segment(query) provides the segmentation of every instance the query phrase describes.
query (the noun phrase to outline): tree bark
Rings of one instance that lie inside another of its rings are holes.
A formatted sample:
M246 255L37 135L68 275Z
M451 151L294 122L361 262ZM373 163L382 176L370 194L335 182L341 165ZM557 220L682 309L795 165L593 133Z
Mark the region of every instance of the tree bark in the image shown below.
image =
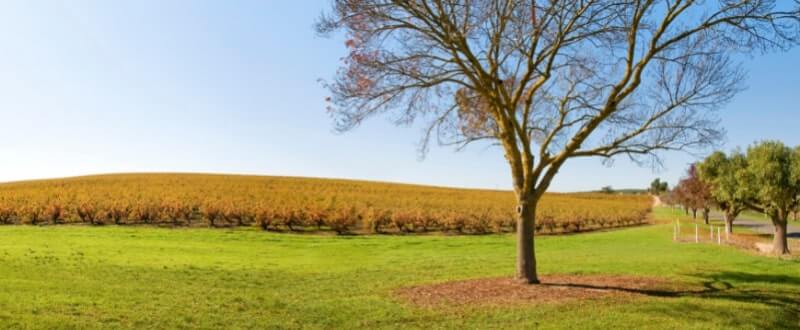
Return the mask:
M725 224L725 231L728 233L732 233L732 231L733 221L735 216L729 212L725 211L723 216Z
M540 283L537 275L536 264L534 237L536 201L530 201L522 200L518 206L517 231L517 269L516 276L517 280L527 284L536 284Z
M709 223L710 209L703 209L702 215L703 215L704 222L707 226Z
M774 228L773 249L773 253L785 255L790 253L788 246L787 235L787 223L786 219L782 220L778 219L773 219Z
M690 210L692 211L692 216L695 221L697 218L697 209L692 208L694 209Z

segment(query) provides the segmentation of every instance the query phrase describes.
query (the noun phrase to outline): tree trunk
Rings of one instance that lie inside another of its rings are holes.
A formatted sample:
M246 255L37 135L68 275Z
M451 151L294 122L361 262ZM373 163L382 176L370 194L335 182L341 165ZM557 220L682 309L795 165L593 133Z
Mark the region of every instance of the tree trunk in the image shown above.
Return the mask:
M707 209L703 209L702 215L703 215L704 222L707 226L709 224L709 220L710 210L706 208Z
M536 202L521 201L518 206L517 229L517 269L516 276L517 280L527 284L536 284L540 283L537 275L536 264L534 239L535 217Z
M773 219L774 229L773 248L773 252L777 254L781 254L785 255L790 253L788 246L787 235L787 221L785 220L781 221L780 219Z
M723 216L725 224L725 229L726 233L732 233L732 229L733 221L735 216L729 212L725 211Z
M688 217L689 213L689 209L686 207L683 208L685 215L687 215Z
M692 215L693 219L695 219L696 221L697 217L697 209L692 208L694 209L690 210L692 211Z

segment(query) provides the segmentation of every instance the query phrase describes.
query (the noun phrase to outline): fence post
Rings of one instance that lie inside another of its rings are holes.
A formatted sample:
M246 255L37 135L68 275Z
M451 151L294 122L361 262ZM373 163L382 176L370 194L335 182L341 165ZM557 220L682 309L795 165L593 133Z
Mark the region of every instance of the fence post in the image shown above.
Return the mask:
M677 219L675 223L673 223L673 241L677 241L678 236L677 227Z
M697 224L695 224L695 242L698 243L699 243L699 228Z
M721 231L720 227L717 227L717 231L718 245L721 245Z

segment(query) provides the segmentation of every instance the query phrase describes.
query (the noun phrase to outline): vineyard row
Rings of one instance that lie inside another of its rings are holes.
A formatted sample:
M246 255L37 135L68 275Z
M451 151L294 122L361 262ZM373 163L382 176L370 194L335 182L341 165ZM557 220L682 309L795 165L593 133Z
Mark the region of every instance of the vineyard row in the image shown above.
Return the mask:
M427 187L339 180L200 175L120 175L0 185L0 224L54 225L58 224L191 226L228 227L255 226L272 231L333 231L340 234L353 233L418 233L436 231L479 234L514 231L515 225L514 203L510 192ZM598 194L547 194L537 210L536 230L545 233L570 232L638 224L643 222L651 206L647 196L618 196Z

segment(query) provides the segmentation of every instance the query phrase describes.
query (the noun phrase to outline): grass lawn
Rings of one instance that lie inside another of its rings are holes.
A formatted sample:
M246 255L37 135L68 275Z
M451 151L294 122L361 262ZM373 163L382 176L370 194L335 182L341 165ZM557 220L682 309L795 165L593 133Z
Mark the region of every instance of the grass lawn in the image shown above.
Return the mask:
M757 212L749 210L748 210L741 213L740 217L744 217L751 220L762 220L767 222L771 222L771 220L766 216L762 213ZM791 224L791 222L794 220L791 216L789 220Z
M740 214L740 218L746 218L749 220L759 220L772 223L771 222L771 220L767 216L762 213L757 212L749 210L745 211ZM800 223L800 219L795 219L794 214L792 214L789 218L789 224L796 224Z
M61 226L48 227L0 226L0 328L326 328L339 327L534 328L800 328L800 260L778 260L727 247L708 244L674 244L670 225L663 224L605 232L539 238L536 243L541 274L616 274L660 277L706 288L705 292L671 297L641 294L634 297L488 307L455 307L421 308L406 303L392 294L396 288L461 279L508 276L514 272L514 241L512 235L463 236L368 236L342 237L268 233L249 229L231 230ZM668 209L656 209L658 219L672 219L676 214Z

